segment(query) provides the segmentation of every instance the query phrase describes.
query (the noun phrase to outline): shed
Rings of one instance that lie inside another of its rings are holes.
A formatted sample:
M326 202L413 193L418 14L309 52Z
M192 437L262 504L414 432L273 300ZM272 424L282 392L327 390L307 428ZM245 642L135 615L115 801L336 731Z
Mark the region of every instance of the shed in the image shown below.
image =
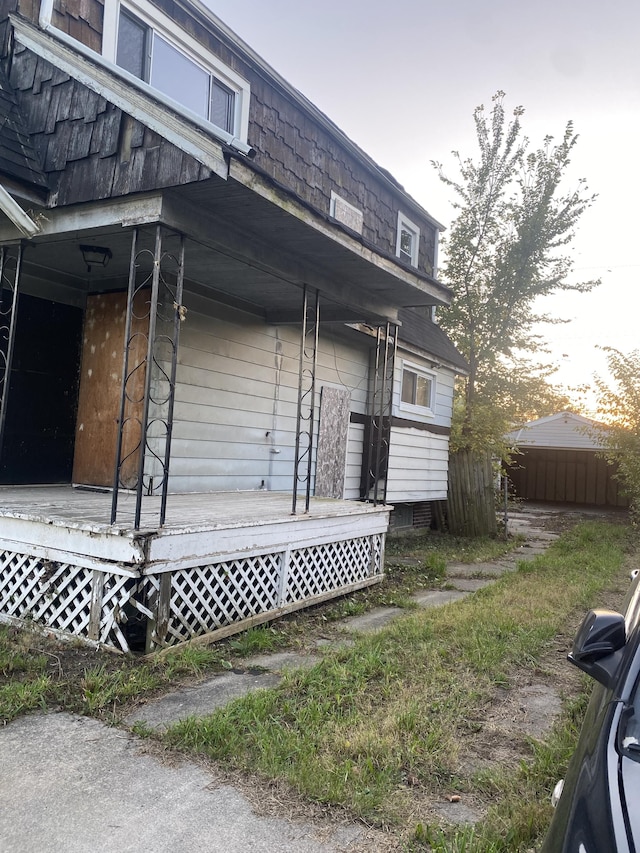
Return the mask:
M565 411L529 422L506 436L516 451L508 471L514 494L521 499L587 505L626 507L628 502L614 476L616 471L599 454L603 445L598 435L606 432L606 426L580 415Z

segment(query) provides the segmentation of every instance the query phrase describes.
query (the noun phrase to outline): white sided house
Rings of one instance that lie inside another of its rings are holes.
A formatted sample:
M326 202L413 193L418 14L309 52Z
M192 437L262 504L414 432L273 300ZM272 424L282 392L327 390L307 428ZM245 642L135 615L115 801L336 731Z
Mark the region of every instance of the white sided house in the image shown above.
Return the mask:
M451 293L435 278L439 224L384 171L197 0L0 0L0 283L0 621L34 621L55 631L123 649L157 649L205 635L212 639L380 580L392 505L407 523L425 524L431 501L446 499L448 444L455 374L467 370L464 361L431 317L434 306L448 306Z
M508 435L507 439L516 451L508 473L514 493L518 497L527 500L600 506L626 507L628 503L613 475L615 471L599 454L603 446L599 435L606 431L606 426L572 412L562 412L529 422Z

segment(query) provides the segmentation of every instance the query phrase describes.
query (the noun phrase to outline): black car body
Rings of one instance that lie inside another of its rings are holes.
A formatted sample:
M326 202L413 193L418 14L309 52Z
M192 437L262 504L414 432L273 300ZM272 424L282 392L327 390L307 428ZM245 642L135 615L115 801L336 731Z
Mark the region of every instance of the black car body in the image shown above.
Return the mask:
M569 659L597 681L587 709L576 750L571 760L553 818L540 853L635 853L640 847L640 575L636 575L627 598L624 615L608 610L594 610L587 614L577 635Z

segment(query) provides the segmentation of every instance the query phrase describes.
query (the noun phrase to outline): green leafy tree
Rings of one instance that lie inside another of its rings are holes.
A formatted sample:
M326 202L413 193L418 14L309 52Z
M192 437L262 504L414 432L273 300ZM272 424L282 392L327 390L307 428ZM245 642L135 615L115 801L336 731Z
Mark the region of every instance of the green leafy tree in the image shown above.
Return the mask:
M607 354L608 368L614 385L609 384L600 377L596 377L596 385L598 393L598 413L600 418L608 427L607 432L598 436L604 443L603 454L609 463L616 467L615 477L621 484L630 501L630 509L633 520L636 524L640 523L640 350L634 350L628 354L624 354L612 348L604 348Z
M551 367L533 360L545 347L535 328L540 322L563 322L535 310L538 298L560 291L587 292L599 282L568 283L572 262L566 251L581 216L594 200L582 179L574 189L566 192L561 185L578 138L569 122L559 145L548 135L539 149L531 151L521 125L522 107L517 107L509 120L505 113L503 91L495 94L489 115L481 105L473 112L480 154L473 160L453 151L459 173L457 181L446 176L441 164L434 163L442 181L454 191L456 215L444 245L446 256L441 276L454 292L453 306L441 316L441 324L469 362L470 371L456 406L453 449L502 449L502 435L521 417L541 416L567 407L567 398L550 384Z

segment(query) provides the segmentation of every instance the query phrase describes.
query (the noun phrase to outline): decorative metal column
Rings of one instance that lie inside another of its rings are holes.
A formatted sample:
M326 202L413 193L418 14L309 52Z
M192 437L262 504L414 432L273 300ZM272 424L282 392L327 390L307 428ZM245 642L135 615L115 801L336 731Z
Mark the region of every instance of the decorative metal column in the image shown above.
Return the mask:
M371 414L367 469L363 499L376 505L380 502L386 503L393 390L394 367L397 348L397 326L387 322L385 330L379 326L377 330L376 351L373 382Z
M11 373L18 312L18 301L23 249L23 243L13 246L0 248L0 458L2 453L4 438Z
M298 397L292 502L292 514L296 514L298 485L305 483L305 512L309 511L311 492L315 395L319 325L319 292L315 289L310 295L306 284L303 291L303 304L299 367Z
M165 523L180 324L185 319L186 310L182 304L184 273L184 237L157 225L151 245L146 232L138 228L133 231L131 248L120 408L111 519L112 524L116 522L119 492L123 488L136 491L134 528L140 527L143 500L145 496L160 496L157 518L159 527Z

